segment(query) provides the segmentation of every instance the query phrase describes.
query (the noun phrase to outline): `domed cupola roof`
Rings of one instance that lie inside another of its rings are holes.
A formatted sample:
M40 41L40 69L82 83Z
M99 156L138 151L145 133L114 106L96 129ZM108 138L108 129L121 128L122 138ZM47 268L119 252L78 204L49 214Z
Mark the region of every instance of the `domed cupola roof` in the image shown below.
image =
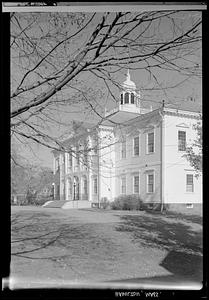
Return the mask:
M134 82L132 80L131 82L130 76L129 69L127 72L127 77L125 81L123 82L122 86L126 89L136 89L136 86Z

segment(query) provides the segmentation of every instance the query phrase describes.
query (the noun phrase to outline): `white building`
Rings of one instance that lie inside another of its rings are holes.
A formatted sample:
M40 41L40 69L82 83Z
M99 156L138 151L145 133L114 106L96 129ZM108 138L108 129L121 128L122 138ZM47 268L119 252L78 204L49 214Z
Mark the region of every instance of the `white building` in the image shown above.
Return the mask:
M183 210L187 208L201 209L202 199L202 177L195 177L195 172L184 156L186 147L196 139L196 132L192 126L202 120L199 112L163 107L153 110L142 108L140 101L140 94L137 90L135 83L131 81L129 71L126 80L122 85L120 101L115 109L106 113L104 122L97 128L84 124L72 132L72 137L63 142L69 149L68 153L61 153L54 151L54 173L56 177L55 188L55 193L59 199L65 201L63 208L78 207L90 207L94 204L99 203L105 196L110 202L120 195L138 194L143 201L148 203L169 204L170 208Z

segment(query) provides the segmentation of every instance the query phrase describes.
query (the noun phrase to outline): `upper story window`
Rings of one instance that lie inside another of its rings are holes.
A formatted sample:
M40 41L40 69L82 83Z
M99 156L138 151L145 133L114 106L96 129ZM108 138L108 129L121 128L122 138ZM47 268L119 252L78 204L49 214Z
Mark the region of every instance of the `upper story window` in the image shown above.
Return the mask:
M131 93L131 104L134 104L134 93Z
M154 132L151 132L147 134L147 153L153 153L154 151Z
M154 193L154 172L147 174L147 193Z
M55 172L59 171L59 158L58 156L55 160Z
M85 148L84 150L83 159L83 163L86 168L88 165L88 152Z
M72 166L72 153L73 152L69 151L68 156L68 165L70 169Z
M122 177L121 180L121 194L126 194L126 177Z
M121 158L126 158L126 140L123 140L121 144Z
M139 156L139 136L138 136L134 138L133 141L133 149L134 147L133 151L134 150L133 152L134 156Z
M186 149L186 131L178 131L178 151L185 151Z
M127 91L125 94L125 104L128 104L129 102L129 93Z
M194 192L194 185L193 174L186 174L186 192Z
M79 147L77 144L76 149L76 165L79 165L80 159Z

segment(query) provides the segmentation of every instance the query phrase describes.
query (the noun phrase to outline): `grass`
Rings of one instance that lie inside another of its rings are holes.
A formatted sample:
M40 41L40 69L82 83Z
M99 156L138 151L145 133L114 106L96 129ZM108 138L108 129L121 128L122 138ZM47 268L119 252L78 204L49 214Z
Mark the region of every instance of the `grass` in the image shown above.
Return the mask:
M121 216L123 223L117 226L116 230L126 232L132 233L133 241L135 243L140 243L140 245L155 247L168 250L173 249L184 252L191 252L196 253L202 255L202 233L200 229L201 227L194 224L188 223L188 220L184 221L179 221L179 217L174 220L173 214L169 219L169 214L165 217L161 215L155 216L151 214L147 214L142 216L135 216L129 215Z
M167 216L158 215L142 212L130 212L91 210L71 210L65 211L60 209L26 208L22 207L12 210L11 230L12 236L12 252L11 271L13 276L22 276L32 279L45 280L49 279L79 281L85 280L90 281L108 281L149 278L160 276L189 276L193 279L200 279L202 268L202 246L201 225L190 221Z

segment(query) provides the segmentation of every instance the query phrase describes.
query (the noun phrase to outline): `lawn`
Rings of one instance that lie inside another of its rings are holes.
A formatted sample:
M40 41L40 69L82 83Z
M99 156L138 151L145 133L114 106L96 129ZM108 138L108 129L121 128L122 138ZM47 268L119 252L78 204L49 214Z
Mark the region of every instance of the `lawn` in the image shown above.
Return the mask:
M104 282L108 283L133 282L131 283L164 282L182 283L191 282L202 282L202 231L201 218L186 217L182 216L153 214L144 212L136 212L95 210L70 210L30 207L13 207L11 219L12 246L11 265L11 275L26 285L37 284L46 286L50 283L71 284Z

